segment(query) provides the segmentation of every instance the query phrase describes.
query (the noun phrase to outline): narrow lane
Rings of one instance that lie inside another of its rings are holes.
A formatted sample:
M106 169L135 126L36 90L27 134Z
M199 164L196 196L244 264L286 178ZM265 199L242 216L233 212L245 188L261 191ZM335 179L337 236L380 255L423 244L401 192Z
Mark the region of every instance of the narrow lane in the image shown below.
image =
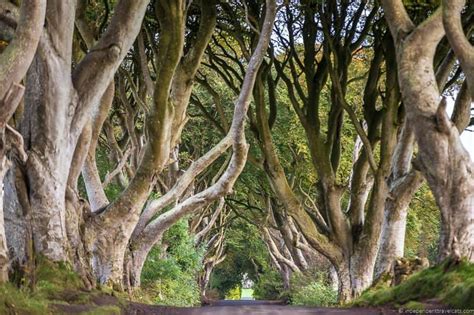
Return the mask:
M142 305L133 305L126 314L133 315L153 314L166 315L254 315L295 315L324 314L335 315L339 314L370 315L378 315L399 314L395 310L376 308L321 308L303 307L283 305L277 301L220 301L211 306L190 308L182 308Z

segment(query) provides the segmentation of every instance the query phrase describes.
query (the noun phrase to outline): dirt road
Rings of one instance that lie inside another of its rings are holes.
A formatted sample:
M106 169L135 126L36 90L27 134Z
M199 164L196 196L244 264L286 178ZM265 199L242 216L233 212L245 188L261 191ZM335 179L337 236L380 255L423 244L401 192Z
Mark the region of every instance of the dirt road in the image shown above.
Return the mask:
M220 301L211 306L195 308L183 308L165 307L145 305L133 305L126 313L132 315L156 314L159 315L254 315L295 315L324 314L335 315L339 314L344 315L348 314L361 315L398 314L397 311L387 309L349 308L322 308L300 307L282 305L273 301Z

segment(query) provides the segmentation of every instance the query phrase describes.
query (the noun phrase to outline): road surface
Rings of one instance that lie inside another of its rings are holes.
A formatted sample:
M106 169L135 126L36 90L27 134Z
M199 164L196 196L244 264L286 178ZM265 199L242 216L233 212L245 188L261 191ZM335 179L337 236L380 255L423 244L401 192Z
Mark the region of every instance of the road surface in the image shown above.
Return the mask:
M399 314L398 311L388 309L366 308L317 308L289 306L273 301L220 301L211 306L190 308L182 308L142 305L135 305L128 310L127 314L134 315L154 314L161 315L254 315L300 315L321 314L338 315L336 314L347 315L351 314L358 315L380 315Z

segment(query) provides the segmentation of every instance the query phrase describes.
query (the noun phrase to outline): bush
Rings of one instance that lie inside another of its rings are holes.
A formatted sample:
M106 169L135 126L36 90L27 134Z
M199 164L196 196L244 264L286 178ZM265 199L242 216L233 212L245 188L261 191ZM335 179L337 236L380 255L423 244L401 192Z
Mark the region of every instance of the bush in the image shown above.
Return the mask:
M48 314L48 301L42 298L32 297L30 293L24 290L21 290L8 283L0 286L0 314L36 314L40 315L44 314Z
M293 305L318 306L322 306L324 307L331 306L337 303L337 292L335 291L322 281L315 281L297 291L292 294L291 300Z
M292 305L319 306L325 307L335 305L337 301L338 292L331 287L326 274L316 270L309 270L304 273L297 273L293 274L291 281L290 300Z
M198 286L194 278L192 276L182 273L178 277L174 278L164 277L164 278L146 286L147 293L153 295L153 302L158 305L181 306L194 306L200 304L200 294Z
M187 220L181 220L166 232L163 240L171 245L164 254L159 247L153 248L148 257L145 263L142 274L143 291L144 295L154 303L161 305L186 306L192 306L200 304L200 291L196 280L198 272L200 271L203 251L194 247L193 237L188 232Z
M271 300L286 299L285 292L284 292L282 279L278 272L274 270L270 270L260 275L258 279L253 288L254 290L253 296L257 299L266 300Z
M230 300L240 300L241 296L241 287L238 286L230 290L229 291L225 297L225 299Z
M403 305L412 301L422 301L430 299L436 299L447 304L452 307L461 309L465 308L474 309L474 264L463 261L455 263L449 260L442 264L422 271L413 275L396 287L378 286L367 290L352 304L359 306L394 305L397 306Z

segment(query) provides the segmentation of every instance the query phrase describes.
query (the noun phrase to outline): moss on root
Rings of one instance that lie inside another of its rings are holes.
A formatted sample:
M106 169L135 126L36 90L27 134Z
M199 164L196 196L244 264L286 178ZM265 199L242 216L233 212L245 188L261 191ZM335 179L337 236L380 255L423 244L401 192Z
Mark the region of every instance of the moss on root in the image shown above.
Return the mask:
M37 297L32 297L28 291L19 289L12 285L7 283L0 286L0 314L25 314L40 315L49 313L48 308L48 301Z
M84 286L82 281L69 264L61 262L52 262L44 258L38 258L35 273L35 288L32 295L36 297L51 300L70 302L83 299L87 292L83 292L82 290Z
M122 309L129 305L123 293L109 292L98 290L89 291L84 289L84 285L81 279L73 270L71 266L66 263L58 263L52 262L44 258L38 258L34 275L34 290L24 287L19 288L9 283L0 286L0 314L29 314L33 315L58 314L67 314L69 309L84 309L83 314L97 315L120 314Z
M395 287L389 287L385 284L380 284L367 290L352 304L356 306L371 306L388 305L401 306L410 303L420 302L431 299L435 299L454 308L465 309L474 309L474 264L465 261L453 262L448 260L442 264L431 268L426 269L411 276L406 281Z
M119 315L122 313L122 309L120 307L112 305L107 305L105 306L101 306L89 311L83 312L79 314L83 315Z

